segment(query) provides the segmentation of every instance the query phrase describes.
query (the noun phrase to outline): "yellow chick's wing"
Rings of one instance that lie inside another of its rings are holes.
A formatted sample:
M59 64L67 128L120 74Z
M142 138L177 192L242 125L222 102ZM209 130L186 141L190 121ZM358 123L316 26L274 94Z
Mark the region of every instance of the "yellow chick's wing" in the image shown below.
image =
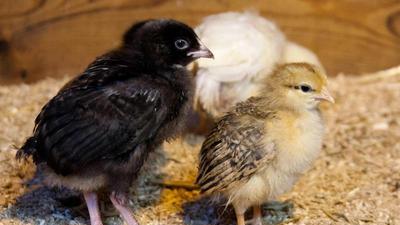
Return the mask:
M251 176L274 159L276 155L276 148L272 141L269 143L265 142L265 120L271 118L275 117L274 112L266 112L258 109L255 103L259 98L252 97L248 100L237 105L234 111L228 114L222 118L211 132L203 144L200 154L200 164L197 182L201 187L202 192L208 194L222 192L233 187L237 184L247 181Z

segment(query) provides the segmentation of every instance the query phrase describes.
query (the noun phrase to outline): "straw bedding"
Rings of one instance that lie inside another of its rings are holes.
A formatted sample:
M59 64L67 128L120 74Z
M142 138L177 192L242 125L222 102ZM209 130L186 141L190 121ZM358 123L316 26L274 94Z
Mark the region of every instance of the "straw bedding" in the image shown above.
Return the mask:
M363 76L340 75L330 79L330 88L338 102L333 106L323 106L327 127L327 132L322 153L311 170L303 176L292 191L279 199L287 204L273 204L264 206L272 215L264 217L266 225L283 220L283 224L378 224L400 224L400 115L400 68L395 68L390 70ZM1 86L0 92L0 225L23 224L62 224L79 225L88 223L88 216L79 194L63 189L50 189L42 185L40 172L35 173L35 168L32 163L24 164L16 162L14 158L15 152L13 145L19 146L32 131L34 118L42 106L68 79L47 79L31 85ZM185 224L189 225L224 224L234 224L234 216L231 207L225 207L222 201L211 202L209 198L201 198L198 191L190 185L196 175L197 155L203 138L199 136L189 135L169 143L166 143L152 155L137 185L132 187L131 204L135 215L141 224ZM120 219L105 198L101 205L104 220L106 224L122 224ZM164 187L171 181L178 182L179 188Z

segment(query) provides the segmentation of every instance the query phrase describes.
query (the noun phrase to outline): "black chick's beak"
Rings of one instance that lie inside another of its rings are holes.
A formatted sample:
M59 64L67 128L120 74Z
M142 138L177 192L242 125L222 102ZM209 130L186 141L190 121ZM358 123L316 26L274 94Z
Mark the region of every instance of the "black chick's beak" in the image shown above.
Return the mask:
M213 54L204 44L200 42L201 44L199 49L192 51L188 52L187 55L195 59L202 58L210 58L214 59L214 55Z

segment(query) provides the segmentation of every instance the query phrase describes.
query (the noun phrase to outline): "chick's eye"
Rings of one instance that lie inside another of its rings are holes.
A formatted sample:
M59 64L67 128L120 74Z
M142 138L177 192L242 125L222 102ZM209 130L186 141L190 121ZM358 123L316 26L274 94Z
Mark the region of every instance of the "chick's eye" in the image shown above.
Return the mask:
M181 50L185 49L189 47L189 43L185 40L183 39L179 39L175 41L175 46L176 48Z
M307 93L307 92L311 92L312 90L312 88L308 85L300 85L300 87L301 91Z

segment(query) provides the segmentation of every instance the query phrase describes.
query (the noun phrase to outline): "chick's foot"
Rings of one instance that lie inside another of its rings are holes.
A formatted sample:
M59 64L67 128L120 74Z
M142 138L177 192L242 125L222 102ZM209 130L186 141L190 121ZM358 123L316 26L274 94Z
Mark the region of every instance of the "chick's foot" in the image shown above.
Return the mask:
M114 206L120 214L124 221L129 225L139 225L135 218L132 216L132 212L131 211L127 206L127 198L125 195L118 193L113 192L110 196L110 199Z

